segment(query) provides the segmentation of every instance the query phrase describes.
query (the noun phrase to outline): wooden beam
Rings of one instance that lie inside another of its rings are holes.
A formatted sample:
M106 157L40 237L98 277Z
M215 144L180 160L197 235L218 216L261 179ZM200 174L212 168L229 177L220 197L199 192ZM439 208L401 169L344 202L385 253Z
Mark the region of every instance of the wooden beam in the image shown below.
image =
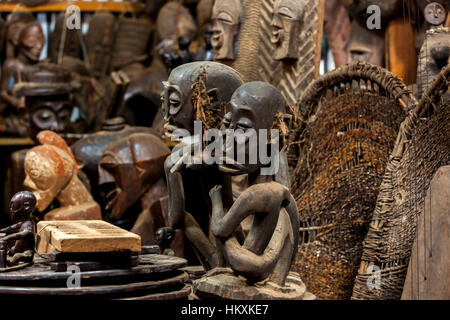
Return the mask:
M28 138L10 138L6 137L4 138L0 138L0 146L31 146L35 144L32 139Z
M125 1L123 2L118 2L108 1L104 2L98 1L71 1L73 2L65 1L59 2L50 2L46 4L34 7L28 7L21 5L17 3L0 3L0 12L24 11L33 12L58 12L65 11L67 7L71 5L75 5L79 7L82 12L104 11L117 12L131 12L136 13L140 12L144 10L144 6L142 3Z
M387 69L396 75L405 82L406 85L410 85L416 83L417 63L417 57L415 51L415 40L413 28L409 21L406 21L401 17L391 21L388 26L385 39L386 41L386 47L385 51L386 55L386 63Z

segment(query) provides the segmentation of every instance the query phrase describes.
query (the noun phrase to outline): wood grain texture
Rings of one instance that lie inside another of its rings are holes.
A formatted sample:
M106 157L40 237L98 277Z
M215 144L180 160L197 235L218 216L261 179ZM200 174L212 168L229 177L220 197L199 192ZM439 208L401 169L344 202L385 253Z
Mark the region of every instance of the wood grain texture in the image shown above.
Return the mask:
M399 17L399 18L392 20L389 24L387 28L385 40L386 42L386 65L387 69L396 75L408 85L416 83L417 59L415 49L415 39L413 27L409 21L405 21L403 17Z
M274 50L273 44L270 42L272 32L271 27L271 23L273 12L274 0L262 0L260 21L259 40L260 40L259 47L258 55L259 63L259 72L260 80L266 82L273 84L281 78L281 63L277 61L272 58Z
M137 235L100 220L96 221L89 220L89 221L40 221L37 226L38 248L37 250L39 254L47 253L51 252L55 249L61 252L71 253L84 252L140 252L141 248L141 238Z
M321 41L323 33L324 5L324 0L304 0L305 6L305 12L302 24L302 31L299 35L298 39L299 45L299 59L293 62L280 62L273 60L272 56L274 51L274 47L270 40L271 34L271 22L273 11L274 0L262 0L260 21L259 44L258 58L259 60L259 80L271 83L279 89L290 105L295 106L299 100L303 92L309 84L319 76L319 71L321 52Z
M261 0L241 0L244 8L244 15L243 22L241 26L239 34L237 59L233 62L232 67L238 71L242 76L244 82L256 81L259 80L258 69L258 60L256 57L258 54L259 42L258 35L260 24L260 18L262 2Z

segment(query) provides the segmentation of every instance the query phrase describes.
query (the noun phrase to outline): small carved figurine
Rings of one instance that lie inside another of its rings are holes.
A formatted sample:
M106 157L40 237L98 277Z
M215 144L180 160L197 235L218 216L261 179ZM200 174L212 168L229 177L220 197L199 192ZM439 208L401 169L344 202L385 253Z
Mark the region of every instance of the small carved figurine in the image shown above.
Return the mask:
M72 94L79 89L80 84L73 79L71 72L67 71L59 65L48 63L42 63L35 66L30 66L24 69L21 73L22 81L13 87L13 92L16 97L25 97L25 104L29 120L30 135L34 138L40 131L47 130L51 130L57 133L66 133L68 129L73 108Z
M44 35L40 25L38 22L33 22L26 25L19 34L17 47L16 48L17 54L14 58L9 58L3 63L2 74L0 82L0 90L1 98L9 104L17 108L25 108L25 101L23 97L17 97L10 94L9 89L11 77L16 84L22 81L21 77L21 73L27 65L32 65L38 62L43 47L45 43Z
M0 230L1 233L6 233L8 235L0 239L0 246L11 240L15 240L14 246L8 250L8 255L12 257L8 262L9 265L14 265L20 262L33 262L35 242L34 229L34 225L31 219L31 216L35 208L37 202L35 196L30 192L24 191L16 194L12 197L10 204L10 211L12 217L16 223L6 228ZM0 268L2 268L2 261L0 261ZM7 266L3 266L4 269Z
M32 192L37 200L36 206L39 212L44 212L55 199L59 202L60 207L52 210L44 214L44 220L102 220L100 206L94 201L91 195L85 186L80 180L77 175L78 167L74 157L70 149L62 138L52 131L42 131L37 135L37 139L42 145L34 147L26 153L24 166L26 175L24 186Z

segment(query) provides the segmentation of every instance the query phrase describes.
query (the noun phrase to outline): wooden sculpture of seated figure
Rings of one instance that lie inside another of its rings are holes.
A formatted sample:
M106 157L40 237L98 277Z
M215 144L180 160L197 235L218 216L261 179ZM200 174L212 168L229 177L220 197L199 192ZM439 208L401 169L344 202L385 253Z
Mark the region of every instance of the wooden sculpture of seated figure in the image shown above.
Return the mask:
M37 200L37 208L39 212L44 212L56 198L61 207L52 210L44 215L44 220L102 220L100 206L94 201L91 195L77 175L78 169L74 156L64 140L58 135L51 131L42 131L37 135L37 139L42 145L34 147L27 152L25 158L25 169L26 177L23 185L32 192Z
M276 181L276 174L279 169L279 159L276 155L280 152L278 139L272 131L269 144L265 133L271 130L277 115L284 112L286 103L280 92L270 84L261 82L249 82L237 89L231 99L228 112L225 116L223 129L232 130L242 129L247 139L227 139L226 146L223 150L223 155L219 170L228 175L249 174L249 186L236 200L228 211L224 210L221 192L222 186L216 186L209 192L213 206L211 228L216 240L217 252L223 256L230 269L217 268L212 270L196 283L194 287L197 294L206 293L232 299L263 299L272 297L266 292L256 296L245 289L263 281L259 286L268 285L275 290L274 297L278 296L277 288L289 287L293 289L289 298L299 299L312 298L309 294L305 296L306 290L299 277L292 283L292 277L286 282L292 262L297 252L299 219L295 201L288 188ZM243 220L249 216L253 216L253 223L242 246L233 234ZM260 155L270 155L270 161L264 160ZM245 277L245 283L233 275ZM253 154L259 154L255 161L251 161ZM231 158L229 151L238 150ZM222 280L221 288L214 286ZM257 149L256 146L268 149L263 151ZM239 149L246 157L242 160ZM216 278L209 283L211 277Z
M8 235L0 239L0 247L3 243L6 248L6 241L15 240L14 246L8 250L8 255L12 257L7 264L10 265L14 265L19 262L33 262L35 242L34 231L34 226L31 217L36 205L36 198L31 192L23 191L13 196L10 202L10 212L13 219L16 223L10 226L0 230L0 233L6 233Z

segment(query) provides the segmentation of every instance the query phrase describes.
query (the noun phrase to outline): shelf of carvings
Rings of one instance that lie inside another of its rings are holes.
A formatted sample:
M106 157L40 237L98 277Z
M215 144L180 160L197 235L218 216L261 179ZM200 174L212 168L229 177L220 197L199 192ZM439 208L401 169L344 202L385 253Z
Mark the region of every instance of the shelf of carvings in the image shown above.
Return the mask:
M58 12L66 10L67 7L71 5L75 5L79 7L81 12L99 11L122 12L128 12L137 13L144 10L144 3L125 1L121 2L111 1L50 1L45 4L32 7L24 6L14 1L0 1L0 12L26 11L33 12Z

